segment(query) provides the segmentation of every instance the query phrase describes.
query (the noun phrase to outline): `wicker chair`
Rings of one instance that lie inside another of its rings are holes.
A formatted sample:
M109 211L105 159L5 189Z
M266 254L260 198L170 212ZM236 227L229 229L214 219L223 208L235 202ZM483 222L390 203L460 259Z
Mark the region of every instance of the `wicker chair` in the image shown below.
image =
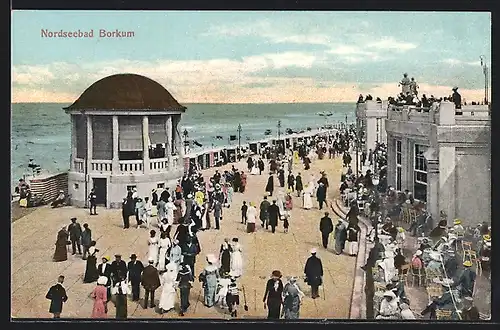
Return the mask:
M451 320L452 318L452 312L453 311L449 310L436 309L436 316L437 320Z
M438 285L435 284L427 286L426 290L428 295L429 301L433 301L435 298L440 297L443 293L443 289Z
M402 266L401 267L401 271L399 275L399 277L400 281L404 281L405 284L408 285L409 278L408 278L411 273L411 264L407 264Z
M412 266L411 269L411 273L412 279L411 284L413 287L415 283L415 279L419 280L418 281L418 286L422 286L422 285L425 281L426 276L424 271L423 268L416 268Z
M436 278L442 279L442 275L440 271L426 268L425 271L425 279L426 285L430 285L434 284L433 280Z
M408 223L410 224L414 222L415 220L416 222L417 215L417 211L412 208L408 210L409 215L409 219Z
M472 247L472 242L468 241L464 241L462 240L463 262L464 261L466 261L468 257L470 258L471 253L475 253L475 252Z
M468 254L470 258L470 260L473 264L474 266L474 263L476 267L476 271L477 275L481 276L482 274L482 267L481 258L477 256L476 252L471 250L472 251L468 251Z

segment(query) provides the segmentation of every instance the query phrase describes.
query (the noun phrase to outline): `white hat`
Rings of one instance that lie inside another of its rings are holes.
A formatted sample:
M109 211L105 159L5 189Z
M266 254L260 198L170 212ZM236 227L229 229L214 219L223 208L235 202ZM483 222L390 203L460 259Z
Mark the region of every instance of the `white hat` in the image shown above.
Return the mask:
M108 281L108 278L105 276L100 276L97 281L97 284L102 285L106 285Z
M193 197L192 194L188 194L187 197L187 198L191 199Z
M316 254L317 253L317 249L316 248L312 248L310 251L311 254Z
M206 258L209 263L214 264L217 262L217 257L216 259L215 255L211 254L207 254Z
M172 202L173 201L171 196L170 198L169 196L168 201L168 202Z
M154 262L154 260L152 259L148 259L148 263L153 264Z
M393 299L397 297L396 296L394 292L392 291L388 291L390 290L386 291L385 292L383 296L386 297L392 297Z
M440 255L438 252L432 251L429 254L429 256L432 260L439 261L441 260Z

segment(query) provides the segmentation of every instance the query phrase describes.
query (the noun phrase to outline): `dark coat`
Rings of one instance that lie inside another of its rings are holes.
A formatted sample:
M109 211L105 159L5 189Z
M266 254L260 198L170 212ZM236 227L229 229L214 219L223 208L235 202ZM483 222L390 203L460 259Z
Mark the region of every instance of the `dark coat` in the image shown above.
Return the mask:
M274 204L270 205L268 210L269 212L269 225L273 226L277 226L279 217L279 208L276 204L272 203Z
M330 234L333 230L334 229L331 217L325 216L320 220L320 232L323 234Z
M285 173L283 169L280 169L278 172L278 179L281 187L284 187L285 179Z
M154 291L159 287L161 286L159 274L158 270L153 266L151 265L147 265L149 266L145 267L142 274L142 278L141 282L143 287L148 290Z
M360 227L356 224L349 224L347 228L347 240L350 242L357 242L358 240L358 236L360 232Z
M265 190L267 192L273 192L274 190L274 178L271 174L271 176L269 176Z
M302 177L299 175L298 174L295 178L295 189L298 191L302 191L303 189Z
M81 242L83 246L91 247L90 246L90 245L92 241L91 230L88 228L82 232L81 237Z
M56 243L55 242L56 247L53 259L55 262L66 261L67 259L67 251L68 237L68 233L63 229L61 229L58 233Z
M68 230L69 236L71 241L75 241L80 239L82 234L82 229L79 223L71 223L68 227L67 232Z
M68 297L67 297L65 288L60 284L58 283L50 288L46 296L47 299L51 300L50 308L49 309L49 313L58 314L62 312L63 303L67 301Z
M265 200L263 200L260 205L260 210L259 217L262 221L268 218L269 214L269 209L270 205L269 201Z
M116 260L111 263L111 267L112 275L114 282L117 282L121 279L117 276L120 275L121 278L125 278L127 273L127 265L125 261L121 260L118 263Z
M264 171L265 167L264 163L260 158L258 161L258 166L260 171Z
M471 309L462 309L462 314L461 312L462 320L465 321L479 321L480 319L480 315L478 310L476 306L472 306Z
M281 304L282 294L284 287L282 281L279 279L278 289L276 291L274 288L274 280L270 278L267 282L264 296L263 301L263 302L267 302L269 304L274 304L278 303Z
M138 260L134 261L136 262L132 261L129 262L127 267L129 275L129 279L132 283L132 281L136 282L141 281L141 276L144 269L144 267L141 261Z
M293 174L291 173L288 175L287 182L289 186L293 186L295 182L295 178Z
M320 185L317 189L316 196L317 200L320 201L325 201L326 199L326 187L324 185Z
M317 257L315 255L311 255L307 260L304 270L304 272L306 276L306 282L310 285L316 285L318 286L322 284L323 269L321 260Z
M107 263L104 272L102 271L103 265L104 264L99 264L97 268L99 276L104 276L108 278L108 280L106 284L106 286L110 286L111 284L111 280L112 268L111 264Z

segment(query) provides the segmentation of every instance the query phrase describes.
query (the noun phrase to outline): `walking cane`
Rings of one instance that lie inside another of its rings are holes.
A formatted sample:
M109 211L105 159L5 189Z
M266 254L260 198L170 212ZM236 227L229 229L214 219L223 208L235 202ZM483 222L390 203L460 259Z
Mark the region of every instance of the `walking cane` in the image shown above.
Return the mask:
M244 310L247 311L249 310L247 303L246 294L245 288L243 285L242 287L244 298Z

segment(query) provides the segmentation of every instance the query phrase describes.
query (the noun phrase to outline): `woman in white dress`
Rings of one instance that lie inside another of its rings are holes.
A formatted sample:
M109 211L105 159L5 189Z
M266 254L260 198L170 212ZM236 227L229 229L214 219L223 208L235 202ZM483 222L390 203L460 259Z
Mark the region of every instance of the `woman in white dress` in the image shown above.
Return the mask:
M231 257L231 262L230 271L231 275L237 278L241 277L243 272L243 265L242 248L238 241L238 238L233 238L232 250Z
M152 205L150 199L149 201L149 197L145 197L144 200L144 202L142 206L143 208L142 217L141 221L143 221L146 225L148 229L151 229L152 223L152 217L151 219L152 213Z
M258 168L258 163L254 158L253 160L253 164L254 164L251 170L251 175L259 175L260 173L259 166Z
M171 263L166 266L166 271L161 275L162 289L161 295L159 303L160 313L164 313L174 309L175 302L176 298L176 286L177 270L177 266L175 263Z
M307 210L311 209L313 207L312 196L312 187L309 185L307 185L304 190L303 193L303 208Z
M171 245L171 243L170 239L167 235L167 231L161 233L159 241L159 254L158 267L157 267L160 272L165 271L166 263L166 259L168 259L168 251Z
M173 225L174 221L174 210L176 210L177 209L173 202L172 197L170 197L169 196L168 201L165 205L166 212L166 216L167 220L170 225Z
M207 217L209 217L209 211L210 213L209 204L207 200L205 200L202 205L201 210L201 229L204 230L209 229L208 226L207 221Z
M148 260L152 260L154 261L154 265L155 267L158 261L159 243L158 237L156 235L156 231L151 229L150 233L150 237L148 240Z
M257 215L257 211L254 202L250 202L247 211L247 233L251 233L255 232L255 226Z
M284 192L280 190L277 195L277 203L276 203L279 209L279 215L281 220L283 220L285 216L285 196Z

